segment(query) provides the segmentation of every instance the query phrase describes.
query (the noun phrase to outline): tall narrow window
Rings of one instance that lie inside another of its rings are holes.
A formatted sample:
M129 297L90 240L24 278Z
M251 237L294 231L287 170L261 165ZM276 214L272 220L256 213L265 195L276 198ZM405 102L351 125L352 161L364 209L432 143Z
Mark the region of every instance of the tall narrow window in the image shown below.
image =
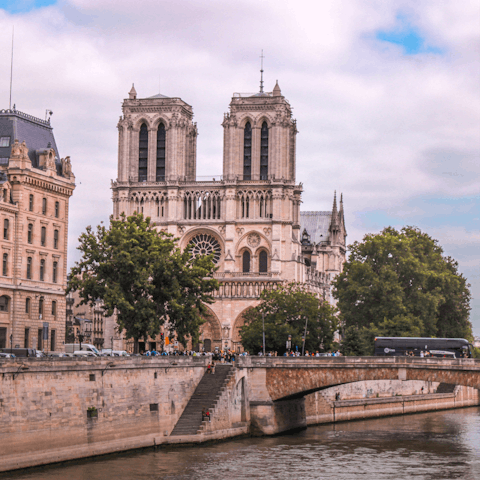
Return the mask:
M260 172L260 180L267 180L268 176L268 148L269 132L267 123L263 122L261 130L261 139Z
M46 244L46 227L42 226L44 227L41 227L41 246L45 246Z
M27 279L31 279L32 267L32 257L28 257L27 260L27 266L26 275Z
M58 244L59 234L58 230L54 230L54 249L58 249Z
M54 261L56 262L53 262L53 266L52 277L53 283L57 283L57 278L58 262Z
M25 328L24 346L24 348L29 348L29 336L30 330L29 328Z
M8 219L4 219L4 229L3 238L8 240L9 236L9 221Z
M34 205L34 196L35 195L31 194L29 196L29 211L33 211Z
M4 312L8 312L9 310L9 297L8 297L4 295L0 297L0 311Z
M252 134L252 130L250 122L247 122L244 129L244 159L243 180L251 180L251 156Z
M42 200L42 214L46 215L47 211L47 200L48 199L44 198Z
M246 250L243 254L242 257L243 269L242 269L244 273L246 273L250 272L250 252Z
M157 149L156 172L156 181L165 181L165 164L166 154L165 150L166 146L166 132L165 127L162 122L158 127L157 136Z
M43 330L44 329L40 328L38 330L38 350L42 350L43 348Z
M31 299L28 297L27 296L25 303L25 312L26 314L30 314L31 303Z
M42 259L40 261L40 268L39 277L40 281L44 281L45 265L45 261L46 260Z
M56 331L52 329L51 332L51 338L50 349L51 351L55 351L56 347Z
M145 123L141 125L139 136L139 157L138 180L140 182L147 180L148 162L148 129Z
M33 224L29 224L28 226L27 237L27 242L31 244L33 240Z
M43 297L40 297L39 302L39 315L43 315L44 299Z
M3 259L2 272L3 276L7 276L8 272L8 254L6 253L3 254Z
M55 217L58 218L59 218L59 203L57 200L55 203Z
M57 313L57 303L56 301L52 301L51 310L51 315L55 317Z
M262 273L266 273L268 270L268 261L267 252L264 250L262 250L259 255L259 272Z

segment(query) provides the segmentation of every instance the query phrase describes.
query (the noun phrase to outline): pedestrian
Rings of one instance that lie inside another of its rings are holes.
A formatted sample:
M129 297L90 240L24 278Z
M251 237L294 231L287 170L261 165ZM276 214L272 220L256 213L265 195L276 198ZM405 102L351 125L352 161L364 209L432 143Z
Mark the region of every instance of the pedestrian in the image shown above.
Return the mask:
M212 373L212 370L210 362L207 367L207 373L210 374Z
M208 409L207 409L205 413L206 420L209 422L210 422L210 413Z
M215 364L212 360L211 369L211 374L214 374L215 372Z

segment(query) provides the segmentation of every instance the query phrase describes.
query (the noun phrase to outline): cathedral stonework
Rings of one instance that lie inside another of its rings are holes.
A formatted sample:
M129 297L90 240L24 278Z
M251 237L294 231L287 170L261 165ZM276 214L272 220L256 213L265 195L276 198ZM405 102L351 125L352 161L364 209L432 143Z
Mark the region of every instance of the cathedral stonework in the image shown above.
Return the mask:
M196 146L197 128L193 120L193 108L179 98L172 98L160 95L138 100L134 86L123 104L123 113L118 124L119 136L118 179L112 183L114 216L139 212L150 217L157 227L180 238L181 249L191 244L193 255L213 254L218 269L215 275L220 285L200 335L204 348L210 350L216 347L242 350L239 331L244 322L244 313L259 303L259 296L264 289L272 289L281 282L301 282L316 294L330 301L330 282L341 271L345 256L345 241L346 235L342 199L338 209L335 197L332 211L300 212L302 185L296 183L296 141L297 129L290 105L282 94L277 82L271 93L233 94L229 111L224 117L223 175L206 181L196 181Z

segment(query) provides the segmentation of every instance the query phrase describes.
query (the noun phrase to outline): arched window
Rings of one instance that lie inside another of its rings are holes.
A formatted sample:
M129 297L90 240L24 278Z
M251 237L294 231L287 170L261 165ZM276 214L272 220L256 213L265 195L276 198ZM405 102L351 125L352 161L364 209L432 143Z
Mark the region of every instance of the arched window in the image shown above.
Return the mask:
M247 250L243 252L242 259L242 270L245 274L246 273L250 272L250 252Z
M44 198L42 200L42 214L46 215L47 211L47 200L48 199Z
M27 260L27 266L26 275L27 279L31 279L32 265L32 257L28 257Z
M39 277L40 281L44 281L45 265L45 259L41 259L40 262L40 268Z
M57 312L57 303L56 301L52 301L51 312L52 316L56 316Z
M8 255L9 254L5 253L3 255L3 261L2 272L3 276L7 276L8 272Z
M260 180L267 180L268 176L268 142L269 132L267 123L263 122L261 130L261 139L260 172Z
M165 168L166 150L165 152L166 144L166 132L164 124L160 123L158 127L157 134L157 149L156 172L156 181L165 181Z
M33 211L34 205L34 196L35 195L31 194L29 196L29 211Z
M247 122L244 129L244 157L243 180L251 180L251 156L252 134L252 130L250 122Z
M4 295L0 297L0 312L8 312L9 310L9 297L8 297Z
M268 270L268 256L266 251L264 250L262 250L259 255L259 272L262 273L266 273Z
M31 244L33 240L33 224L29 224L28 226L27 239L28 243L30 243Z
M9 221L8 219L4 219L4 232L3 237L8 240L9 234Z
M59 203L57 200L55 203L55 217L58 218L59 218Z
M54 261L56 262L53 262L53 266L52 277L53 283L57 283L57 278L58 262Z
M58 249L58 244L59 234L58 230L54 230L54 249Z
M46 244L46 228L47 227L43 226L41 228L41 246L45 246Z
M28 297L27 296L25 303L25 312L26 314L30 314L31 303L31 299Z
M146 124L142 124L140 129L139 138L139 157L138 180L140 182L147 180L148 164L148 129Z

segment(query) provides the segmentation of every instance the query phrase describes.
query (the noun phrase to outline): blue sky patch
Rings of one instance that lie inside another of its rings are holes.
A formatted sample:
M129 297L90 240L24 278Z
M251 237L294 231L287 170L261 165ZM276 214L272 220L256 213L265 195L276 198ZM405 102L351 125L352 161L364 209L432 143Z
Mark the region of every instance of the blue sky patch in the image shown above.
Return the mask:
M58 0L0 0L0 8L10 13L16 14L17 13L23 13L28 12L35 9L56 4Z
M387 31L380 31L376 33L377 40L390 43L401 46L403 47L405 54L410 55L421 53L433 53L438 54L443 53L441 49L430 45L426 42L426 38L422 36L418 29L403 15L398 15L396 27L394 29Z

